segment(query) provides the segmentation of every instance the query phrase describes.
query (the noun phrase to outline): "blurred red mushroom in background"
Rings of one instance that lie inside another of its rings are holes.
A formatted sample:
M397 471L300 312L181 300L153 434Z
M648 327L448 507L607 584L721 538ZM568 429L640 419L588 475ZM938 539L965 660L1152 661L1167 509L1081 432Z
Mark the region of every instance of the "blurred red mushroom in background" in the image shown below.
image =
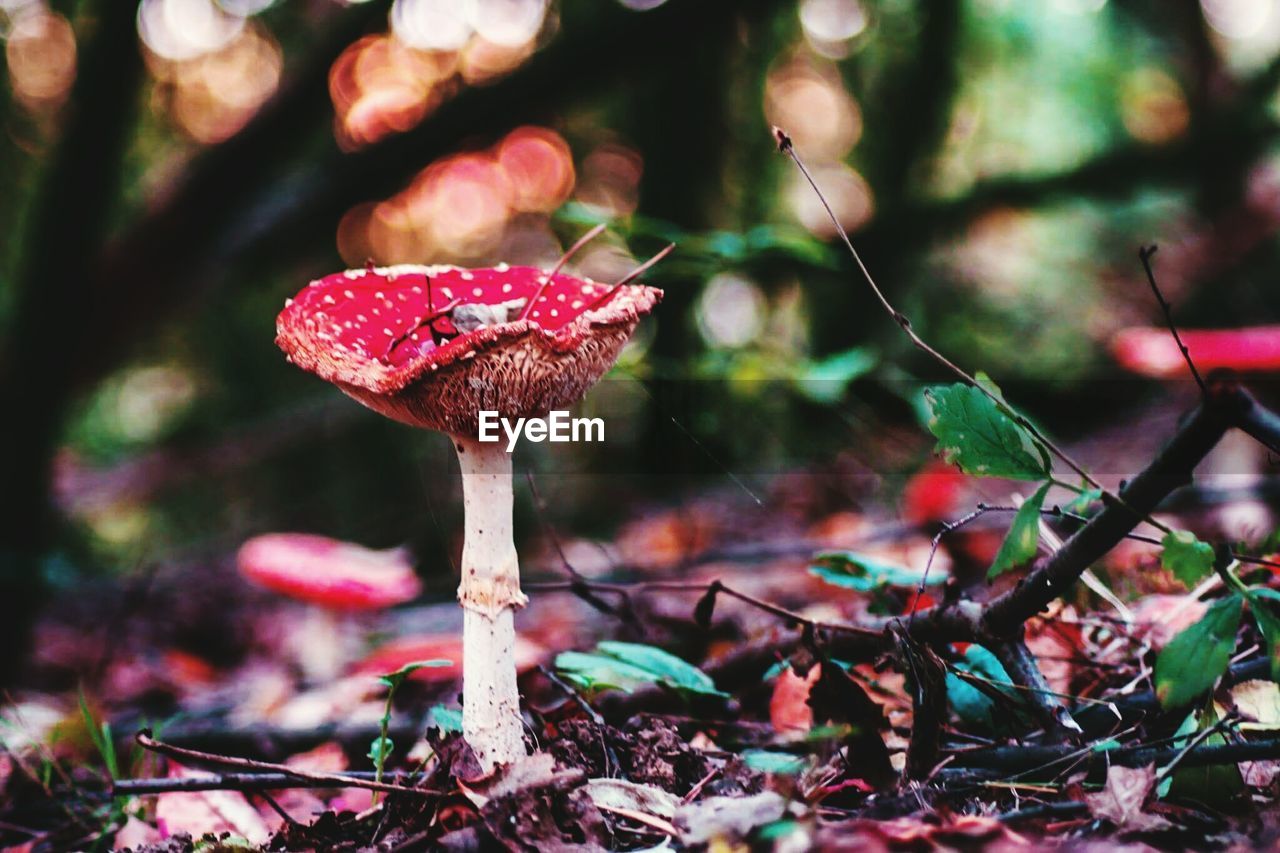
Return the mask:
M301 669L310 680L326 680L337 676L346 665L353 640L353 613L382 609L416 598L422 586L404 549L379 551L321 536L298 533L275 533L257 536L243 543L236 558L242 576L262 587L310 605L303 630L291 635Z
M613 364L641 318L658 303L662 291L627 283L648 265L612 286L551 271L502 264L487 269L410 265L342 271L313 282L288 303L277 319L277 342L294 364L323 378L368 407L404 424L448 433L455 445L463 481L465 531L459 599L464 609L463 650L463 734L485 772L526 756L516 677L514 611L524 605L513 534L512 461L503 441L478 441L481 411L507 419L538 418L576 403Z
M1266 372L1280 370L1280 324L1220 330L1179 330L1179 334L1197 368L1203 373L1220 368L1244 372ZM1168 378L1188 375L1185 361L1167 327L1131 327L1119 331L1111 340L1111 351L1121 366L1134 373L1155 378Z

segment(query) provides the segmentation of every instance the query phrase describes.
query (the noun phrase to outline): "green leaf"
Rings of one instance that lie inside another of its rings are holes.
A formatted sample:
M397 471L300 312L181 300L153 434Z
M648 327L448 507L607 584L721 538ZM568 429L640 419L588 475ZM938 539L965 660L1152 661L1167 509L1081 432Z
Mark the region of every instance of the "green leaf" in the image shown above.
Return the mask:
M433 726L446 733L462 733L462 710L447 707L443 705L435 705L429 711L429 725Z
M393 690L397 689L409 675L420 669L427 668L449 667L453 665L452 661L444 659L431 659L417 661L406 664L394 672L385 674L378 678L378 683L387 688Z
M99 724L95 720L89 707L83 689L79 693L79 707L90 738L93 744L98 751L109 776L113 780L120 778L118 760L110 724L105 721Z
M390 756L394 749L394 744L390 738L380 736L372 741L367 757L373 761L379 766L385 763L386 759Z
M1024 501L1015 514L1011 525L987 574L989 580L1034 558L1039 544L1040 526L1040 512L1051 483L1046 482L1028 499Z
M794 387L802 394L814 402L825 404L836 403L842 399L850 383L869 372L877 363L878 357L875 351L868 348L858 347L818 360L810 361L801 366L793 378Z
M945 682L948 699L957 715L966 723L990 729L995 725L995 702L989 694L950 670L946 673ZM1013 700L1017 701L1017 695L1014 691L1009 676L1001 663L988 649L972 643L966 650L962 660L954 664L954 669L962 673L969 673L989 681Z
M815 562L809 569L810 573L833 585L864 592L868 592L888 586L895 586L911 588L918 587L923 574L907 568L879 561L851 551L833 551L816 554L814 558ZM942 572L932 573L927 581L930 585L945 582L946 577Z
M713 680L699 669L685 661L661 649L649 645L612 641L603 641L597 644L597 651L628 664L647 670L657 676L657 681L675 689L706 695L728 696L716 688Z
M1262 596L1256 595L1263 590L1251 590L1249 597L1250 612L1263 638L1270 663L1270 678L1274 681L1280 681L1280 617L1276 616L1262 600Z
M1024 480L1041 480L1051 475L1048 453L1034 440L1030 434L999 409L995 403L978 389L964 384L957 383L949 386L938 386L926 390L926 401L930 410L928 428L938 440L936 449L948 462L956 465L964 472L975 476L996 477Z
M752 769L762 772L786 775L797 775L804 771L808 763L804 758L787 753L756 749L749 749L741 752L741 757L746 765Z
M1103 492L1101 488L1087 488L1082 491L1063 508L1063 511L1077 515L1086 515L1091 506L1096 502L1101 500Z
M595 691L615 688L629 694L636 689L656 682L656 676L643 668L632 666L607 655L567 651L558 654L555 660L556 669L577 685L585 689Z
M1213 572L1214 550L1211 545L1200 540L1189 531L1171 531L1162 538L1161 565L1170 571L1189 588Z
M681 692L701 695L728 696L716 688L711 678L697 668L677 657L655 647L639 644L605 641L597 645L595 653L564 652L557 655L555 667L575 684L590 690L617 689L629 693L640 687L651 684L659 684Z
M1156 695L1164 709L1185 707L1209 690L1225 671L1235 646L1237 632L1242 613L1243 599L1239 594L1233 594L1216 601L1198 622L1181 631L1157 656L1154 674Z
M1246 790L1237 765L1229 763L1197 767L1177 766L1156 791L1160 798L1168 796L1207 805L1220 810L1226 808ZM1171 745L1177 748L1186 746L1200 733L1219 725L1220 719L1213 705L1201 711L1191 713L1179 728ZM1232 733L1232 726L1224 732L1220 731L1209 735L1200 742L1206 746L1226 745L1229 741L1227 735Z

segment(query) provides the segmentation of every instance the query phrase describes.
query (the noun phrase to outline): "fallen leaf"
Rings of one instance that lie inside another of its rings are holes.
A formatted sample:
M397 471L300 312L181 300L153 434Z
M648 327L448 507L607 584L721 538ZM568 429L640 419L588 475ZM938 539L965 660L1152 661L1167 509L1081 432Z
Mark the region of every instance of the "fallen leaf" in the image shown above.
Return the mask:
M265 821L243 794L237 791L203 791L199 792L168 792L157 795L155 816L157 827L162 837L167 838L178 832L188 833L197 838L203 834L228 832L260 845L268 839L270 831ZM169 775L184 778L203 775L176 766Z
M1062 612L1052 619L1034 618L1027 623L1025 640L1027 647L1036 658L1039 666L1050 686L1056 692L1070 696L1075 666L1072 661L1087 657L1082 652L1082 633L1072 608L1064 608Z
M117 850L128 848L138 848L148 845L152 845L164 840L156 828L134 816L129 816L124 825L116 832L112 849Z
M788 811L787 801L775 792L768 791L745 797L712 797L679 807L675 815L675 824L680 833L680 841L685 845L709 844L718 839L737 840L746 836L755 828L782 818Z
M1241 724L1241 729L1264 730L1273 730L1280 729L1280 685L1275 682L1255 679L1242 682L1234 686L1230 691L1231 698L1236 709L1247 722Z
M1147 640L1155 650L1159 651L1184 629L1200 621L1208 607L1207 603L1186 595L1148 594L1132 606L1135 633Z
M775 731L782 736L793 736L806 734L812 729L814 722L813 710L808 703L811 689L821 675L821 664L814 664L805 676L799 676L791 666L786 667L777 678L770 702L770 721Z
M662 817L671 820L682 803L680 798L664 790L651 785L640 784L619 779L597 778L588 780L585 786L585 790L597 806L618 809L628 809Z
M1157 830L1169 827L1169 822L1161 817L1144 811L1144 805L1154 790L1156 773L1154 765L1138 768L1109 766L1106 782L1102 791L1084 795L1084 799L1095 816L1109 821L1122 831L1140 832Z

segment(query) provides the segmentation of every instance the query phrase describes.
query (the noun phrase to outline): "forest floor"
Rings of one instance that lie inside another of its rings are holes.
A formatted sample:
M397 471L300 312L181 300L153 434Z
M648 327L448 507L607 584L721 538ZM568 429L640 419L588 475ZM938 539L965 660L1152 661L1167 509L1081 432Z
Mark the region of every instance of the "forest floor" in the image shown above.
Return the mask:
M1027 646L1082 730L1064 738L1047 734L987 650L961 642L859 658L833 627L899 616L962 591L987 600L1015 581L983 579L1008 526L1008 517L986 516L942 539L924 598L915 589L940 521L982 501L1008 500L1008 481L973 481L932 465L908 484L902 506L889 511L867 499L865 481L830 472L780 477L760 507L726 491L642 513L608 543L548 535L524 568L531 605L516 618L529 759L485 778L459 733L460 615L455 602L416 603L318 634L306 608L245 585L229 556L206 565L161 567L126 585L104 582L62 597L40 623L29 689L12 693L0 714L0 846L19 850L444 849L974 849L1034 845L1225 849L1280 845L1280 811L1274 807L1280 760L1280 686L1269 680L1262 640L1247 619L1240 624L1230 666L1209 699L1189 710L1164 711L1153 690L1154 656L1209 609L1223 585L1216 576L1190 591L1160 565L1157 546L1128 541L1093 568L1115 593L1111 601L1083 588L1027 624ZM1246 491L1204 500L1184 517L1214 536L1271 524L1269 512ZM942 692L919 691L925 659L942 661ZM447 662L390 679L379 678L421 659ZM384 733L390 742L380 782L372 758Z

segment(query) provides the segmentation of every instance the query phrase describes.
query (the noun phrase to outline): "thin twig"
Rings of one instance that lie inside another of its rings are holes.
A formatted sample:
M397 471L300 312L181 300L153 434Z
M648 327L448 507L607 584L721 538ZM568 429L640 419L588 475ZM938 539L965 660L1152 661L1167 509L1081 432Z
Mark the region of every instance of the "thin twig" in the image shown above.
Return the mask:
M545 279L521 312L518 319L523 321L540 298L569 260L588 243L604 231L607 227L605 223L599 223L587 232L565 251L550 272L546 274Z
M200 775L116 780L111 785L112 796L131 796L147 794L220 790L236 790L248 792L310 788L365 787L358 782L373 782L373 771L352 771L340 775L343 781L339 782L330 779L304 778L291 773L273 772L247 772L205 773ZM411 773L384 773L384 778L403 778L405 782L411 782ZM397 788L396 791L426 793L423 789Z
M1158 251L1158 246L1154 245L1140 248L1138 253L1152 291L1163 312L1168 327L1190 371L1202 394L1207 391L1207 387L1191 357L1188 347L1183 343L1172 315L1172 307L1165 299L1156 281L1151 264L1151 257Z
M1155 778L1153 787L1158 787L1173 771L1182 760L1211 736L1231 726L1236 720L1235 712L1230 712L1210 726L1197 733L1172 759L1169 763L1162 768Z
M176 746L153 739L149 730L144 729L135 734L135 741L145 749L182 761L238 768L249 771L279 773L293 778L338 786L364 788L376 791L411 793L421 796L438 795L440 792L362 779L354 775L305 771L280 764L198 751Z
M1003 410L1010 412L1018 424L1029 432L1055 456L1090 485L1109 493L1083 467L1042 433L1034 424L965 370L953 362L929 344L915 332L908 317L894 307L868 270L839 219L835 214L811 174L798 155L789 136L781 128L774 127L773 131L779 150L793 161L818 197L842 240L855 261L862 275L885 310L918 349L924 352L966 384L978 390Z
M583 313L593 310L606 302L623 286L636 279L663 259L676 248L676 243L670 243L646 261L634 269L613 285L603 294L594 300L584 309Z

